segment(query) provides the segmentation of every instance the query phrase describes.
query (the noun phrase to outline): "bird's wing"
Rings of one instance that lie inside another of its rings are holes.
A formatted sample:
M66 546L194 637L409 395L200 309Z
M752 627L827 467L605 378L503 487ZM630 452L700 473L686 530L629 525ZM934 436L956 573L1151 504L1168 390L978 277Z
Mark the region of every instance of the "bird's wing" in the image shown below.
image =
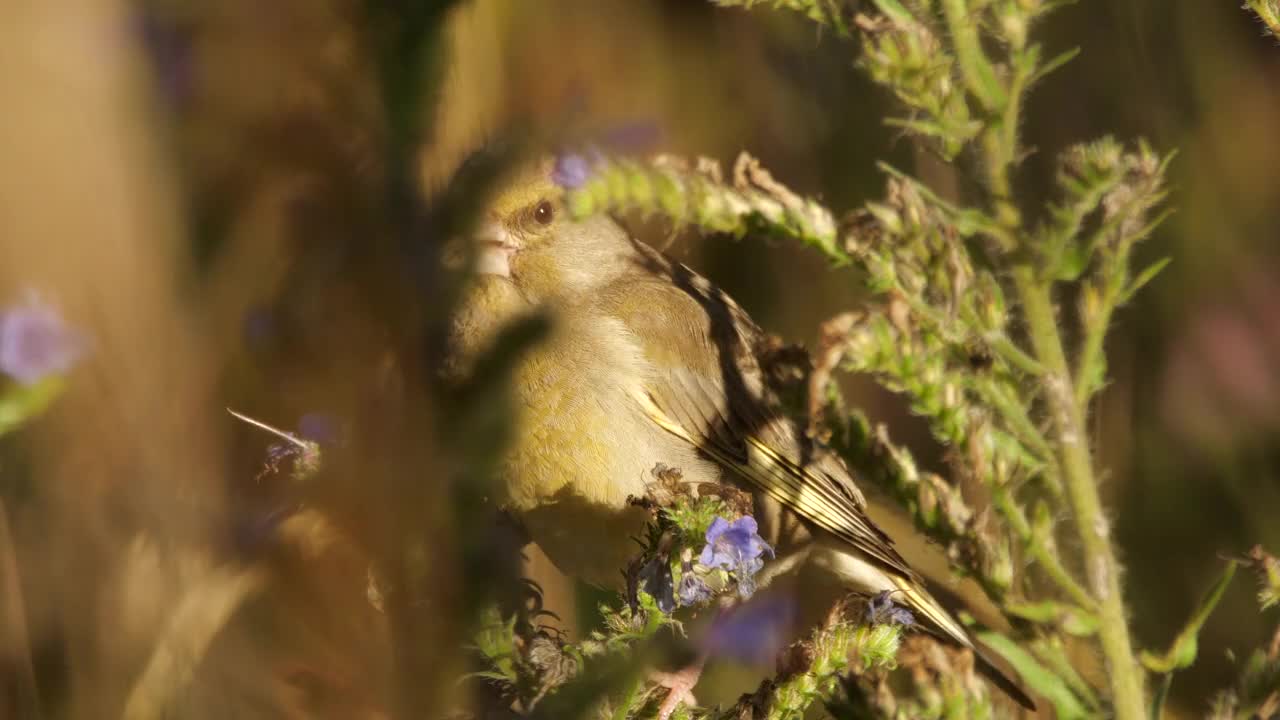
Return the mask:
M872 522L865 512L865 500L842 461L814 444L805 434L802 426L783 415L772 398L755 352L761 332L741 308L708 281L683 266L671 262L645 247L643 256L648 267L625 278L597 298L599 308L622 321L635 336L652 371L635 398L654 422L691 444L734 473L754 489L766 493L804 519L847 542L893 573L912 580L917 577L893 546L891 539Z
M799 516L845 542L883 570L910 607L927 618L930 631L973 650L984 673L1025 708L1035 711L1036 703L998 668L926 589L922 581L895 549L891 540L865 513L866 502L845 465L806 436L801 426L779 412L756 354L763 335L746 313L712 283L637 242L645 265L597 297L598 308L621 321L634 335L653 370L636 398L653 422L704 452L758 491L764 492Z

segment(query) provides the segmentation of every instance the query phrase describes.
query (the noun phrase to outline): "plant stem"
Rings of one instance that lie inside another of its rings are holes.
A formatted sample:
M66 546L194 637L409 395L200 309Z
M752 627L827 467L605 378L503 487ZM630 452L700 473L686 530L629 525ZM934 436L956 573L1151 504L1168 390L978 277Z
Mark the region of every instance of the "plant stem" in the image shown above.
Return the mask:
M1039 376L1044 370L1035 359L1031 357L1015 344L1004 333L993 333L983 336L994 353L998 355L1012 366L1030 375Z
M1060 497L1062 491L1057 482L1056 470L1053 466L1056 461L1056 457L1043 435L1031 421L1026 409L1004 383L990 378L979 378L975 383L975 389L985 402L995 409L1005 421L1014 437L1050 468L1045 473L1046 485L1056 497Z
M1033 267L1023 264L1014 269L1014 279L1035 353L1046 369L1046 394L1056 435L1064 481L1084 555L1089 588L1098 605L1099 635L1107 666L1117 720L1139 720L1145 716L1141 674L1132 650L1119 578L1119 565L1110 541L1109 523L1103 512L1093 471L1084 414L1075 400L1072 382L1050 296L1049 285L1038 281Z
M0 659L12 671L8 698L0 693L0 703L14 709L17 715L35 720L43 717L38 689L32 663L21 581L18 568L16 544L10 533L4 502L0 498L0 587L6 588L5 593L0 593Z
M1007 98L1005 90L1000 82L992 65L982 49L977 26L964 0L943 0L942 6L962 75L969 90L982 104L985 109L993 114L1003 111Z
M1122 288L1116 283L1109 283L1106 293L1099 301L1099 307L1095 316L1091 318L1085 331L1078 357L1076 376L1074 383L1074 399L1082 414L1086 412L1092 395L1101 387L1101 383L1094 383L1093 379L1099 377L1104 369L1099 367L1103 362L1103 353L1105 338Z
M1259 18L1273 36L1280 37L1280 5L1274 0L1246 0L1246 4Z
M1084 409L1076 400L1071 371L1067 362L1050 295L1052 282L1039 280L1034 266L1021 259L1013 269L1013 278L1021 303L1034 354L1044 370L1043 380L1054 427L1058 461L1082 545L1090 593L1097 605L1101 646L1108 665L1115 715L1118 720L1142 720L1145 716L1141 673L1132 650L1119 578L1119 565L1110 541L1108 521L1102 508L1093 471ZM1013 55L1014 77L1008 88L1000 84L979 42L976 25L969 16L965 0L943 0L943 10L966 84L996 122L985 131L981 148L996 221L1003 231L992 239L1006 246L1009 238L1023 235L1022 220L1013 202L1009 174L1018 157L1017 119L1029 69L1020 56ZM991 90L992 82L998 87L998 93Z
M1092 596L1082 587L1062 564L1058 557L1035 537L1030 524L1023 511L1013 500L1007 490L999 487L993 495L993 503L1010 524L1014 531L1023 542L1025 549L1032 558L1039 562L1046 575L1054 582L1083 609L1087 612L1094 612L1097 605Z
M624 695L612 714L612 720L625 720L630 714L635 702L636 697L643 686L643 678L634 678L630 682Z

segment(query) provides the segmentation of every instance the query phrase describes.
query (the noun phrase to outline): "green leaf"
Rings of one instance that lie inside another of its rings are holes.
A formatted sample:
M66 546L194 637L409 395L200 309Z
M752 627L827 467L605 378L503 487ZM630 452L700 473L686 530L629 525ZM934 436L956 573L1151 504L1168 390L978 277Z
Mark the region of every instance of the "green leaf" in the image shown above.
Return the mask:
M1092 252L1091 248L1086 248L1078 243L1070 243L1062 251L1061 256L1054 271L1054 278L1061 281L1072 282L1079 279L1088 267Z
M1045 601L1038 603L1010 603L1004 608L1009 614L1038 623L1050 623L1055 621L1061 613L1060 605L1053 601Z
M1054 672L1093 710L1101 706L1093 688L1078 672L1068 657L1061 637L1053 636L1039 638L1031 643L1032 650L1041 662L1045 663L1050 670Z
M1034 84L1074 59L1080 52L1080 48L1077 47L1059 54L1046 62L1035 71L1030 77L1028 81L1028 85Z
M1221 576L1205 595L1197 609L1166 652L1161 657L1145 651L1140 654L1143 665L1153 672L1168 673L1189 667L1195 661L1198 650L1198 633L1217 605L1235 573L1237 562L1233 560L1228 562Z
M1032 690L1048 699L1054 707L1059 720L1071 720L1088 716L1088 710L1062 679L1039 663L1031 654L1002 634L988 631L977 633L978 639L992 651L1009 663Z
M1141 272L1138 276L1121 295L1119 304L1125 304L1140 290L1160 273L1171 262L1172 258L1166 257L1153 263Z
M62 392L65 388L65 379L61 376L52 376L30 385L13 384L0 391L0 436L7 434L31 419L43 413Z
M1100 622L1095 615L1079 608L1050 600L1037 603L1011 603L1004 608L1009 614L1042 624L1050 624L1058 626L1067 634L1078 637L1088 637L1096 633Z

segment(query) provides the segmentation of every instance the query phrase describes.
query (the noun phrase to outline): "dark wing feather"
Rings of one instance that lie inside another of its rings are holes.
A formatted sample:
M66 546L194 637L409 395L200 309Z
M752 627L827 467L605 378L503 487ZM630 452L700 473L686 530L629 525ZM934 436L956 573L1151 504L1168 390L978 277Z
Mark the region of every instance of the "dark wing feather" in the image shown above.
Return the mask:
M638 398L655 422L689 442L734 473L752 489L766 493L814 525L847 542L895 574L914 580L916 576L885 535L865 513L865 500L842 461L811 442L798 423L780 413L755 354L762 333L741 308L708 281L639 243L646 267L624 277L596 298L601 310L623 322L638 340L655 371L645 384L646 397Z
M597 299L603 311L620 320L635 335L654 370L638 400L654 422L700 449L758 492L764 492L801 517L847 543L887 571L908 605L926 617L931 631L973 650L983 671L1022 706L1035 711L1035 703L973 644L967 633L928 592L894 547L891 539L872 522L865 512L866 501L843 462L808 439L801 426L781 413L756 354L763 334L745 312L713 284L641 243L635 243L645 265L617 282Z

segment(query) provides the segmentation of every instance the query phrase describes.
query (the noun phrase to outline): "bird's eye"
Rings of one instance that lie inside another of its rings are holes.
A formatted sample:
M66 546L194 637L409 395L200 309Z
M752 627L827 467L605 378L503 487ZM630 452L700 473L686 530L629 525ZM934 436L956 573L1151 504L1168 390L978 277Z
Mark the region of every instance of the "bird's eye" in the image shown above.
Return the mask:
M533 217L541 225L548 225L553 221L555 213L553 205L549 201L543 200L534 208Z

